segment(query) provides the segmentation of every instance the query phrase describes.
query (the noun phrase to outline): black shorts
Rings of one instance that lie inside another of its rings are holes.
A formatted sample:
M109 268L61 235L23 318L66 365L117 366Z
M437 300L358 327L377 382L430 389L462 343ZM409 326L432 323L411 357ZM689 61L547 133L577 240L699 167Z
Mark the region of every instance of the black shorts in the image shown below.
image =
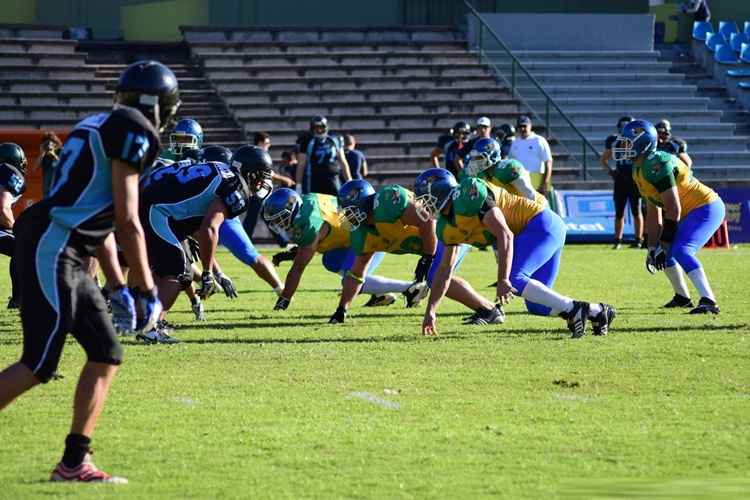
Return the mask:
M31 207L16 222L17 253L14 259L20 276L25 277L20 284L21 316L24 339L24 346L21 362L30 369L41 382L47 382L56 371L68 333L72 333L87 355L89 361L117 365L121 364L123 352L101 292L93 279L82 267L84 255L70 242L74 237L68 229L50 222L46 213L36 214Z
M622 172L618 171L614 178L614 185L613 198L615 205L615 214L618 219L624 216L626 204L630 203L630 209L633 216L638 216L640 209L640 193L637 186L630 173L627 171Z
M12 230L0 229L0 254L12 257L14 253L15 238Z
M338 174L333 175L327 174L314 174L311 180L311 192L314 193L326 194L330 195L337 196L341 185Z
M190 260L186 251L187 245L185 239L177 236L171 218L157 209L149 206L144 206L141 210L141 220L143 224L149 261L151 268L156 275L163 278L174 277L181 281L189 282L191 274Z

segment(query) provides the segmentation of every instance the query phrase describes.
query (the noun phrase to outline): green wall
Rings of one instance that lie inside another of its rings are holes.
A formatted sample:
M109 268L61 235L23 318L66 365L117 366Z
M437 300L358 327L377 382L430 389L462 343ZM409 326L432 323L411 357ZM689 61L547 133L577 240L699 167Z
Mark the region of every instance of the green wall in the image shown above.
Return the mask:
M8 23L31 24L36 22L36 0L2 0L3 13L0 16L3 22Z
M125 39L136 41L177 41L181 39L180 25L209 25L209 15L208 0L157 0L149 2L140 2L122 6L121 10L122 28Z

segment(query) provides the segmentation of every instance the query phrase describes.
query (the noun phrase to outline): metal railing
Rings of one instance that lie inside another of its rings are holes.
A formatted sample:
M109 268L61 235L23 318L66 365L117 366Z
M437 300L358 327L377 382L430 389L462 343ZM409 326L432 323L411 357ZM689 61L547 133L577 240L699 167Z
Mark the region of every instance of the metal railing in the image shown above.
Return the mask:
M575 151L580 151L579 163L582 168L583 179L587 181L589 166L595 166L600 155L597 150L539 83L492 28L484 20L469 0L463 0L468 9L468 15L473 16L477 21L476 25L475 40L478 62L487 64L507 86L513 98L517 99L538 122L544 123L548 139L554 137L568 153L571 159L575 159L578 155Z

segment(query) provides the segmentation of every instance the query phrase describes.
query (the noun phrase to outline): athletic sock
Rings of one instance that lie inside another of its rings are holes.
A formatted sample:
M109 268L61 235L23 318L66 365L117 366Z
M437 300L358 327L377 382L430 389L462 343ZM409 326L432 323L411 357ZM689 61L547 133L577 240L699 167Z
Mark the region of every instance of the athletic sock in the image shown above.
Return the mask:
M684 278L684 274L680 265L678 264L666 268L665 272L674 290L675 294L688 298L690 298L690 294L686 282Z
M65 466L71 469L80 466L89 450L89 446L91 442L90 438L86 436L78 434L69 434L66 438L65 445L65 449L62 461Z
M536 303L551 308L549 316L556 316L563 312L569 312L573 307L573 299L559 294L542 283L534 279L530 279L524 288L521 295L530 302Z
M703 269L701 266L688 273L688 276L702 298L707 298L714 302L716 302L713 292Z
M375 275L371 275L366 277L360 293L381 295L381 294L397 292L398 293L403 293L411 286L411 282L391 279Z

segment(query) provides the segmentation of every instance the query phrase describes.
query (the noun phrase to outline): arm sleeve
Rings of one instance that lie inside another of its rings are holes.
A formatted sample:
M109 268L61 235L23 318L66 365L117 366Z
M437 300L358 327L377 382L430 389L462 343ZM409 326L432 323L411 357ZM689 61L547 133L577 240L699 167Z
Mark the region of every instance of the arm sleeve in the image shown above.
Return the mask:
M528 178L520 177L512 182L512 184L524 197L529 199L534 200L536 196L536 193L534 189L530 184Z
M5 164L0 164L0 187L9 192L14 198L22 195L25 191L25 181L22 175L13 168Z
M106 156L111 159L120 160L131 165L139 171L149 168L157 157L160 147L159 138L155 130L145 118L134 110L120 108L113 111L100 128L100 134Z
M247 201L243 191L242 186L237 177L224 179L218 188L216 194L225 206L228 212L228 218L234 218L247 210Z

